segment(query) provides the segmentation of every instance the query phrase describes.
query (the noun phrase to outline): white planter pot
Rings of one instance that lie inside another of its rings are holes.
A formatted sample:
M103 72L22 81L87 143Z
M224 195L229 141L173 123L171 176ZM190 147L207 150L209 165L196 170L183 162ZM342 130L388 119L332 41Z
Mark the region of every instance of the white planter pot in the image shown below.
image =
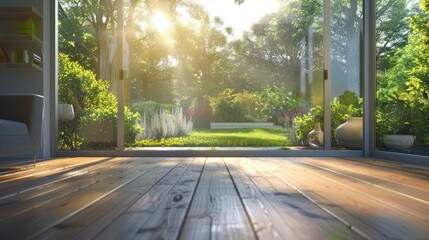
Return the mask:
M363 118L361 117L349 117L347 121L336 128L335 133L334 131L334 136L338 144L339 145L347 149L354 150L361 150L363 145Z
M383 142L386 147L391 150L407 150L411 148L413 146L414 142L414 136L412 135L384 135L383 138Z
M58 104L58 120L64 122L73 120L75 116L73 105L69 104Z

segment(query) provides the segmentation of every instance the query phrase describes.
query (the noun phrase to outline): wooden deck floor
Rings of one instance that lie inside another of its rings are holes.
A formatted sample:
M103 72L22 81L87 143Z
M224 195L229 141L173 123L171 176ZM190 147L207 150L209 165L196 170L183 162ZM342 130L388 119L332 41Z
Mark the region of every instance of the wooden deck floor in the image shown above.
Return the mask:
M429 239L429 169L373 159L355 158L351 159L331 158L103 158L61 158L38 163L36 168L18 172L3 173L0 177L0 239L181 239L333 239Z

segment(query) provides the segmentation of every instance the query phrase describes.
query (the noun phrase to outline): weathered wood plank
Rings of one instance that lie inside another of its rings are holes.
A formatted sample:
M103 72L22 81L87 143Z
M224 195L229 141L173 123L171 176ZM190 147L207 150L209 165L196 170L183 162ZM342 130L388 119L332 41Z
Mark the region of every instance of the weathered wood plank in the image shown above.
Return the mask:
M127 209L124 213L119 216L100 233L96 238L99 239L131 239L138 233L140 228L146 223L158 208L163 207L162 204L169 195L169 193L174 186L190 166L193 161L192 159L185 159L169 172L147 192Z
M365 234L375 239L394 238L400 238L405 239L412 235L414 239L424 239L428 228L426 224L381 203L365 197L364 192L356 192L344 186L309 172L308 166L304 167L296 163L300 160L294 162L288 159L266 161L254 160L259 164L278 177L286 183L290 184L317 203L319 205L334 214L340 219L349 225L355 231Z
M351 161L340 158L302 158L301 160L320 165L333 170L358 177L367 181L398 190L405 193L429 200L429 186L428 182L429 178L391 168L380 167L372 164L368 164L364 161L356 162L358 161Z
M150 217L139 230L137 236L134 238L143 239L177 239L181 228L184 222L185 216L188 210L202 171L205 162L205 158L200 158L193 161L191 166L186 171L182 177L178 181L169 192L167 197L161 202L159 207L154 211Z
M0 222L0 231L12 239L19 239L25 237L36 235L65 220L88 207L141 176L160 163L153 163L151 164L142 164L128 170L123 171L111 178L105 180L82 190L66 196L22 214ZM21 227L25 225L25 229ZM172 161L173 166L175 165Z
M173 165L164 159L156 159L160 164L151 169L146 173L128 184L102 199L96 203L66 220L54 226L45 232L38 236L38 239L75 239L79 240L88 239L93 239L105 229L107 229L109 225L139 199L172 169L177 162Z
M392 161L381 159L369 158L365 158L349 157L345 159L347 159L355 162L368 164L386 169L388 169L397 170L401 172L405 172L409 174L411 174L417 177L423 177L427 179L429 179L429 169L426 165L426 167L422 166L418 166L414 164L409 164L405 162L400 162Z
M104 165L106 163L100 163L100 168L97 167L96 171L92 172L90 168L88 173L87 169L76 171L77 173L74 174L70 173L58 175L58 178L49 183L42 184L40 189L36 187L34 191L27 191L21 194L0 201L0 221L4 221L17 215L22 214L33 209L49 203L63 197L91 186L112 177L121 172L134 167L140 164L153 163L156 161L147 159L144 160L136 158L132 161L130 161L123 159L115 164Z
M339 185L341 185L350 190L361 193L362 197L381 203L404 214L407 214L419 219L429 224L429 201L426 200L427 196L424 197L424 199L401 192L397 185L390 187L383 186L378 182L387 183L381 180L377 181L372 179L367 176L360 176L355 173L351 174L346 171L344 173L339 171L328 168L324 166L306 161L300 159L299 165L306 166L307 171L315 175ZM425 194L429 196L429 191Z
M35 185L40 185L44 183L48 183L56 179L58 175L67 173L81 169L86 168L100 164L100 163L114 161L114 158L73 158L67 159L60 159L57 164L54 160L43 162L43 165L26 171L18 172L15 174L9 175L5 175L0 177L0 191L4 197L8 193L12 193L16 191L16 189L26 189L31 187Z
M176 239L178 234L180 239L313 239L319 230L321 235L314 238L328 237L324 231L330 233L338 231L333 223L332 218L338 219L355 231L363 233L375 239L401 238L406 239L427 239L429 232L426 203L411 199L413 197L428 201L429 180L428 169L358 157L352 161L339 158L295 158L227 159L211 158L201 173L201 165L191 163L182 174L172 174L164 184L156 187L183 159L95 158L64 158L44 162L35 169L0 177L0 220L0 239L10 239L36 237L40 239L82 239L125 237L129 235L101 235L105 232L119 232L128 226L111 224L123 215L140 213L139 208L147 219L135 219L136 226L128 238L157 239ZM324 209L330 218L321 218L320 209ZM347 234L333 234L344 238L350 238ZM174 197L182 194L180 201L176 202ZM129 212L132 206L138 207ZM196 182L198 175L202 180Z
M180 239L190 240L195 239L201 240L208 239L255 239L256 237L243 205L240 199L222 159L216 158L208 158L202 174L184 225L181 232Z
M348 239L357 238L356 234L352 233L345 225L324 211L276 177L249 159L242 159L237 162L243 170L254 182L265 198L267 198L274 208L283 218L284 226L288 226L295 235L297 239L314 239L318 238L325 239L333 238Z
M237 163L236 159L226 158L224 160L236 186L243 203L248 213L256 233L259 239L269 240L272 239L297 239L297 236L292 228L287 223L284 219L284 216L277 209L272 206L277 203L272 203L262 192L257 186L253 178L245 173Z

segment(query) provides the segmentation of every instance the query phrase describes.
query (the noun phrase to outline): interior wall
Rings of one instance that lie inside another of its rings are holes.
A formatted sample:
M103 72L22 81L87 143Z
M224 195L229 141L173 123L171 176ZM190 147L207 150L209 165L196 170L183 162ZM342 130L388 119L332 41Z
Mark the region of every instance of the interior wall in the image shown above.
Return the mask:
M10 94L17 93L34 93L38 94L43 95L43 73L30 70L5 69L5 70L0 71L1 76L0 85L0 93L6 93ZM43 1L37 0L19 0L17 1L0 1L0 7L9 7L32 6L43 14Z
M51 100L50 95L51 84L50 77L50 51L51 53L50 45L50 7L51 1L47 0L17 0L13 1L0 1L0 7L26 7L31 6L38 10L43 16L43 27L38 27L43 29L43 72L23 69L4 69L0 71L0 94L38 94L45 97L44 124L43 152L37 154L44 157L49 157L51 154L49 146L51 139L49 134L50 130L50 104Z

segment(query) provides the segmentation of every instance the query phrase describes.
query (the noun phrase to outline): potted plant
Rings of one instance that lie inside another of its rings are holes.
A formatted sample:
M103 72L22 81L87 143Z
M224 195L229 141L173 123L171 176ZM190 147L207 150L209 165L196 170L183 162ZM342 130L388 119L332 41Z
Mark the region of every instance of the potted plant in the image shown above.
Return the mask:
M403 151L408 150L413 146L414 142L414 137L412 133L412 125L410 119L412 115L412 108L410 107L402 101L396 101L384 107L379 114L378 114L380 118L377 124L380 128L380 132L382 132L382 140L384 145L387 149Z
M333 135L338 146L348 149L353 150L358 150L362 149L363 145L363 123L362 98L358 98L356 93L349 91L345 91L344 94L335 99L332 104L332 115L335 120L334 126L336 126L335 130Z
M386 147L391 150L408 150L413 146L414 142L414 137L411 132L411 125L407 122L402 123L402 127L394 131L393 134L387 134L383 136L383 142Z

